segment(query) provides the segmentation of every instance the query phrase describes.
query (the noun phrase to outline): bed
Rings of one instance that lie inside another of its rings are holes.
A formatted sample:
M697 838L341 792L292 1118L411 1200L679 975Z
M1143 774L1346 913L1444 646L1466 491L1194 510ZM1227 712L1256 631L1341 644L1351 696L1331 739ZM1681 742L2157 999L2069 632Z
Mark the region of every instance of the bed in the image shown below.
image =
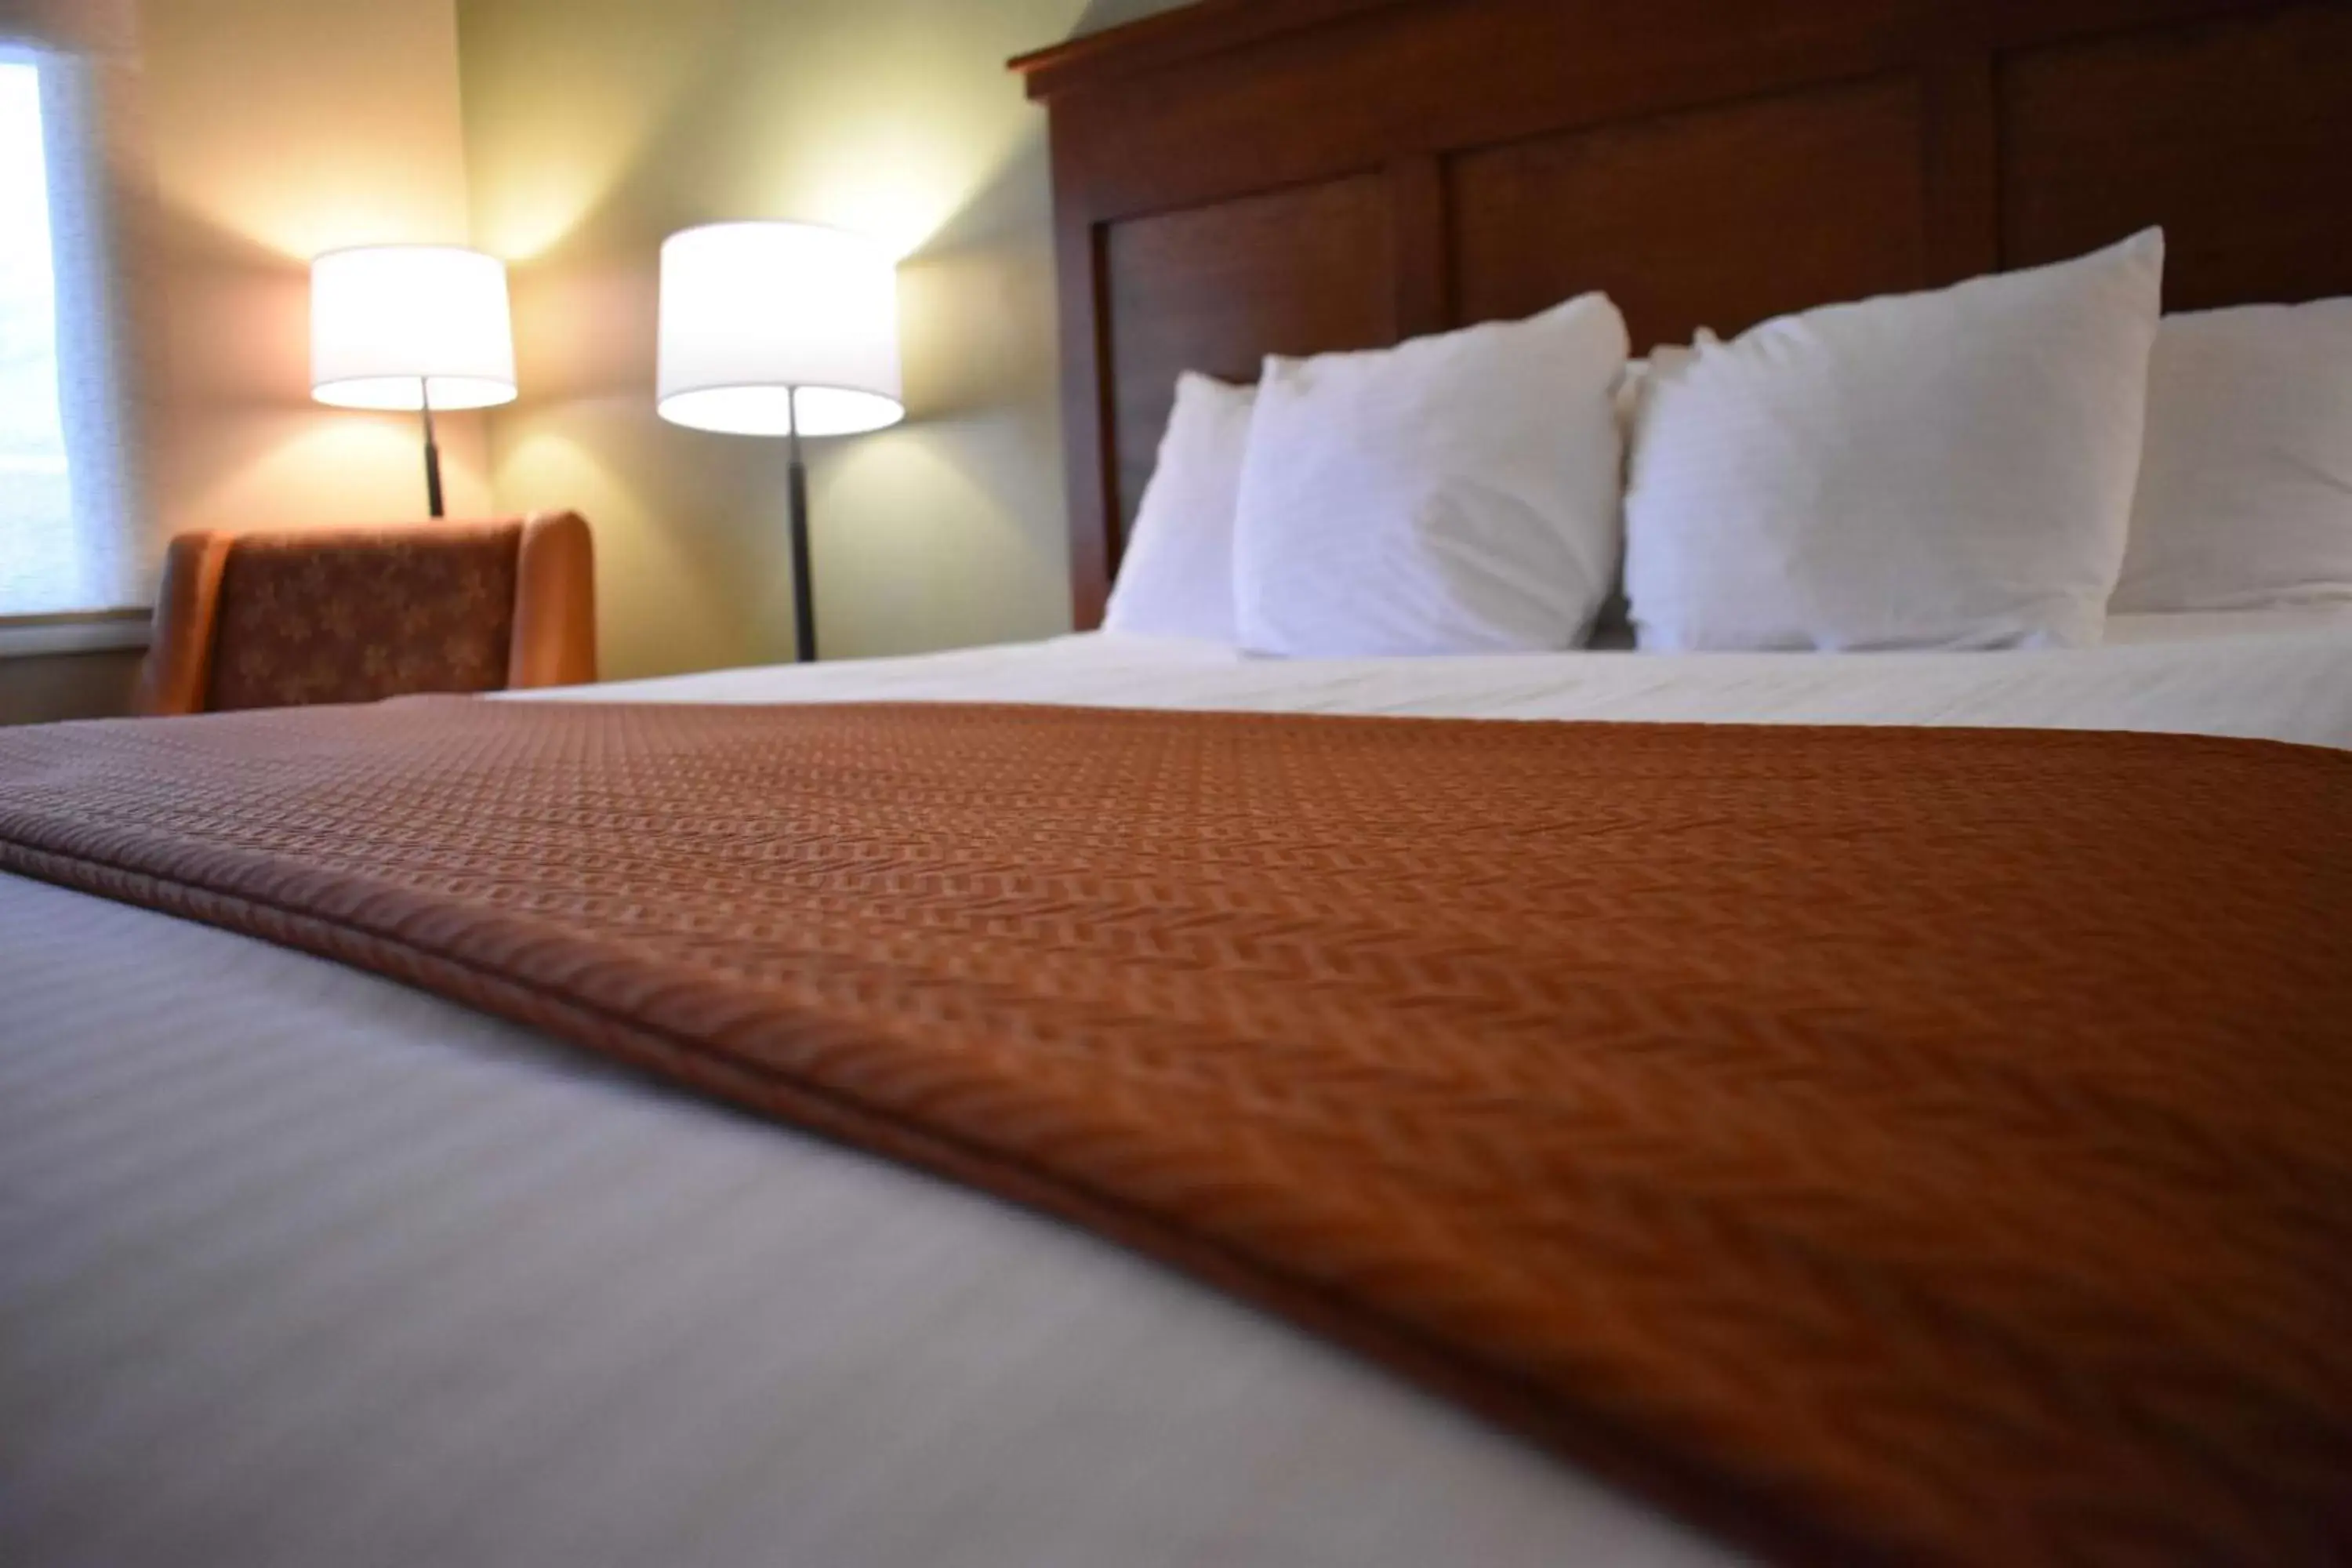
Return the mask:
M37 1563L547 1562L1676 1563L1729 1561L1727 1549L1307 1336L1073 1230L853 1152L639 1082L517 1027L328 961L36 882L9 879L0 909L9 1046L0 1101L0 1191L7 1194L0 1340L0 1556ZM2129 626L2097 653L1819 658L1572 654L1539 659L1271 664L1215 647L1085 634L1038 645L825 667L744 670L551 696L724 703L1003 700L1503 717L2138 726L2352 748L2352 617L2323 611Z
M1559 1457L1303 1330L1074 1226L572 1051L538 1031L320 957L26 878L0 881L0 1560L30 1563L495 1562L928 1563L1714 1563L1789 1542L1682 1506L1670 1485ZM1181 367L1244 374L1258 353L1349 347L1529 307L1591 282L1621 294L1641 341L2067 252L2155 217L2177 235L2176 304L2352 292L2340 203L2318 202L2352 143L2345 9L2176 1L1921 7L1856 1L1765 21L1737 7L1297 2L1208 5L1052 51L1026 67L1053 115L1077 624L1094 626ZM1811 656L1587 653L1435 660L1262 660L1223 646L1103 634L907 659L749 670L535 695L529 701L698 705L1023 704L1058 710L2205 735L2352 751L2352 615L2328 608L2116 619L2102 647L2053 652Z

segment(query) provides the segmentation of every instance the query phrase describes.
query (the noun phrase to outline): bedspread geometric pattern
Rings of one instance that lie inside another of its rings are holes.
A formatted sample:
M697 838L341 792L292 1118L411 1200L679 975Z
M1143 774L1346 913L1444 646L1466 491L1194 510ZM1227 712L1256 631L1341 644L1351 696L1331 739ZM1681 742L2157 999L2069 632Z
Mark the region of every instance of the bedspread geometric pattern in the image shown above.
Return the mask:
M2352 1547L2352 757L2267 742L2066 732L1511 723L911 705L801 709L493 704L441 698L380 706L0 731L0 865L374 968L785 1118L1062 1213L1281 1309L1763 1546L1958 1561L2339 1561Z

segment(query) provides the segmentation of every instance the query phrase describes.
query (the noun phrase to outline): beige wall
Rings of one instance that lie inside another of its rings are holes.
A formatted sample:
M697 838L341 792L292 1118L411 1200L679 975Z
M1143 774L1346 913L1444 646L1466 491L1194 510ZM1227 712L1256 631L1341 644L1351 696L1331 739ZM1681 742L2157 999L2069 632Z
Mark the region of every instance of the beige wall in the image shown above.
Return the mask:
M459 0L466 140L476 242L513 264L523 402L492 417L493 487L502 508L578 507L596 527L605 673L633 676L791 658L793 640L782 444L687 431L658 421L652 402L658 245L672 230L720 217L789 217L866 229L901 247L908 425L876 435L814 445L811 459L818 623L827 658L1045 636L1068 627L1044 117L1003 64L1011 55L1170 5L1171 0Z
M414 418L335 411L312 403L309 393L307 259L322 248L382 241L467 242L468 216L453 0L143 0L141 14L143 107L158 214L137 308L149 334L151 482L163 530L385 521L425 514L419 438ZM449 418L442 438L451 510L488 509L481 416Z
M206 526L296 526L425 515L419 437L413 418L331 411L309 397L307 258L320 248L382 240L467 241L468 218L453 0L142 0L130 24L137 64L118 103L133 121L125 175L133 194L125 258L141 381L140 432L156 550L170 533ZM0 722L120 712L129 697L120 653L0 660ZM483 417L459 415L445 422L443 442L451 510L489 509Z
M423 511L414 422L318 407L307 392L307 257L336 245L394 239L470 242L513 263L523 403L444 427L453 511L579 507L597 527L605 672L626 677L790 658L793 640L781 445L681 430L656 418L651 396L657 246L674 229L724 216L790 216L866 229L901 247L908 425L813 450L819 620L828 658L1049 635L1068 625L1044 118L1003 66L1009 55L1162 8L1171 0L142 0L142 92L156 204L136 289L150 388L145 445L162 533L203 526L382 521ZM121 656L20 662L0 684L0 721L119 708Z

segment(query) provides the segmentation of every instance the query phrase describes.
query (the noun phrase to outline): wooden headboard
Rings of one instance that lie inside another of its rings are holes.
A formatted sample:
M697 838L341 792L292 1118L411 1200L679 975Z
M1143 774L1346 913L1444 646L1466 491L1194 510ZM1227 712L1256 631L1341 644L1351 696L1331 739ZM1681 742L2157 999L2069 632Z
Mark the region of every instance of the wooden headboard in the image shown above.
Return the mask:
M2175 310L2352 293L2352 4L2330 0L1209 0L1013 61L1050 115L1076 624L1097 626L1123 534L1152 463L1181 369L1252 381L1262 355L1383 345L1417 333L1531 312L1583 289L1605 289L1625 311L1637 350L1709 326L1727 334L1780 311L2063 258L2158 222L2168 229L2168 305Z

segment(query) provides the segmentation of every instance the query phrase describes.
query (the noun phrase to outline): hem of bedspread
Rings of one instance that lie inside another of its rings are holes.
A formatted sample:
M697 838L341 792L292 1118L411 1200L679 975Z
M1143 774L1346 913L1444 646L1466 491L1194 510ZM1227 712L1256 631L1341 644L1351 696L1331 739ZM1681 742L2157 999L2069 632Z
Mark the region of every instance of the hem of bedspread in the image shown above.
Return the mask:
M723 1057L662 1031L611 1016L416 944L248 897L0 839L0 870L264 941L392 980L530 1028L725 1103L1032 1209L1126 1247L1374 1362L1427 1392L1543 1447L1595 1479L1630 1493L1696 1530L1776 1560L1833 1564L1886 1562L1888 1550L1846 1534L1759 1486L1722 1476L1638 1433L1529 1397L1514 1381L1401 1326L1351 1310L1318 1286L1288 1278L1107 1196L1052 1177L1014 1160L919 1128L830 1092Z

